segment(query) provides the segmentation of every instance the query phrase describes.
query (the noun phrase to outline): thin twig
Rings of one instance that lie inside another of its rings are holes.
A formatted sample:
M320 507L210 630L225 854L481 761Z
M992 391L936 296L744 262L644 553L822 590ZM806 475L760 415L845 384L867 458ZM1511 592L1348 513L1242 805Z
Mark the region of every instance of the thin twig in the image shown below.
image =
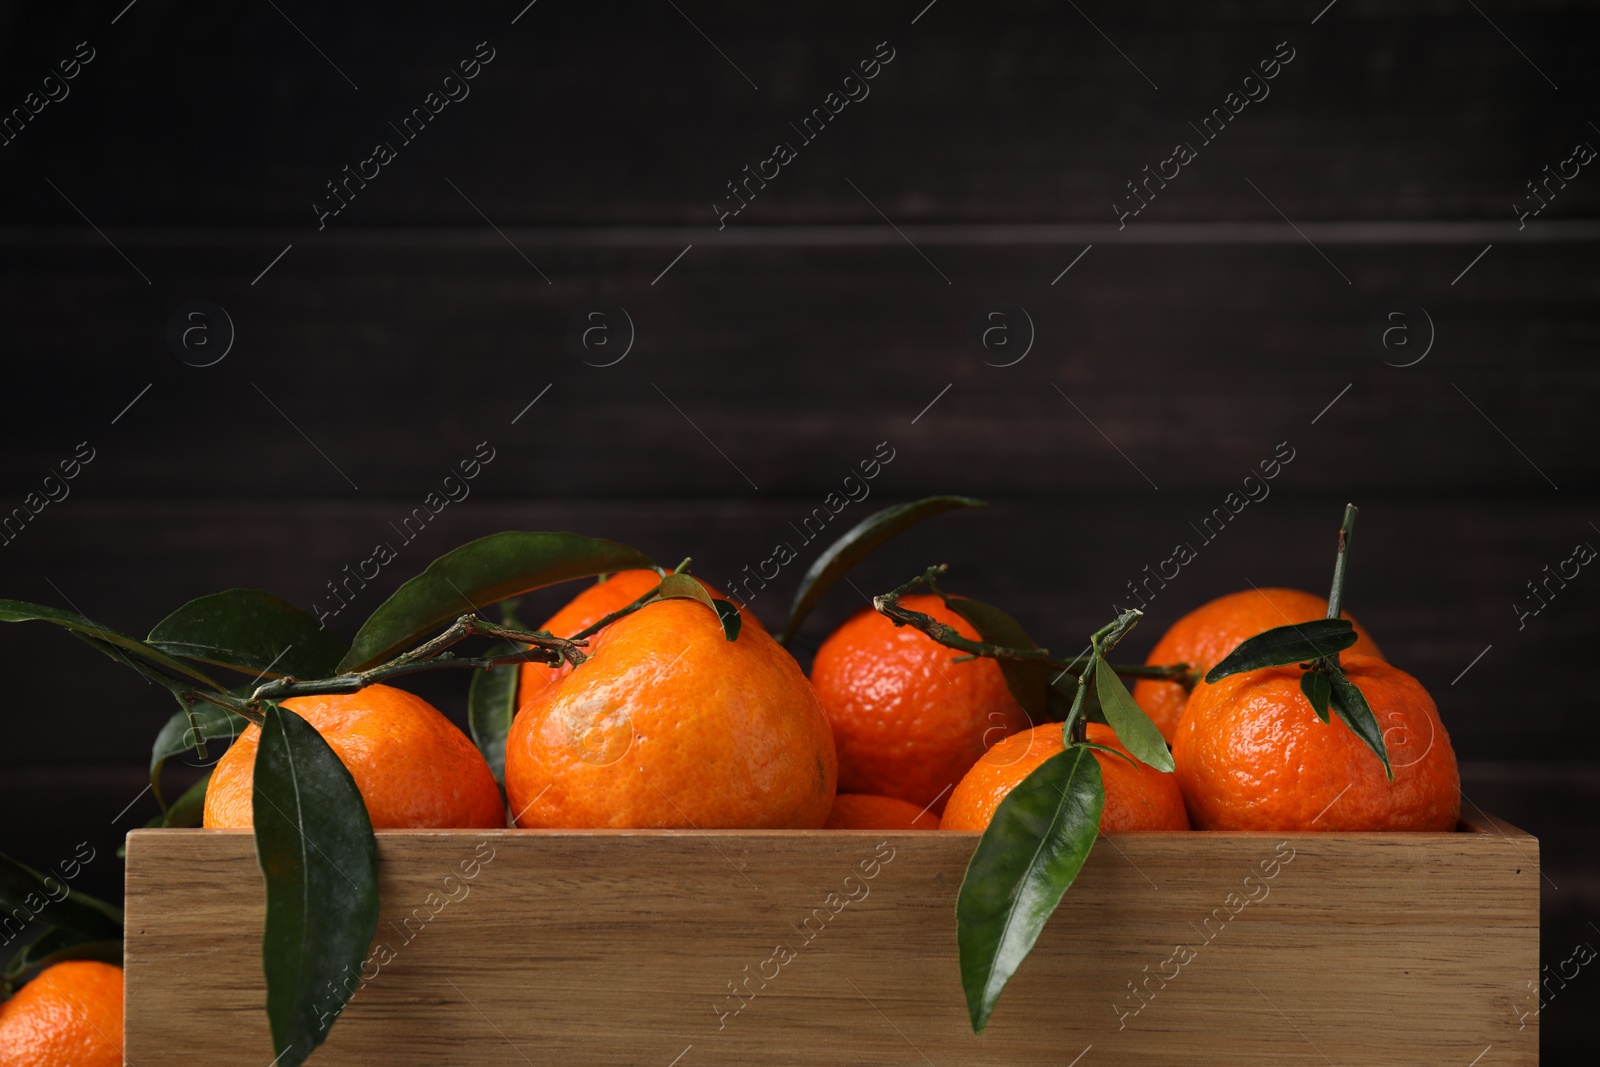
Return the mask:
M924 613L905 608L898 599L914 587L924 586L941 596L935 578L947 571L947 565L938 565L885 594L873 598L873 607L897 626L909 625L941 644L973 656L1033 663L1081 676L1091 662L1094 656L1057 660L1045 648L1019 649L968 639L954 628ZM1112 664L1112 670L1127 677L1175 680L1190 688L1196 683L1188 664L1162 665ZM1109 651L1138 619L1140 612L1131 609L1096 634L1097 638Z
M577 642L592 636L619 619L636 611L656 596L660 588L659 584L648 592L629 604L608 614L577 633L570 640Z
M585 658L582 640L559 638L545 631L529 631L488 622L472 613L460 617L445 631L414 649L368 670L317 680L277 679L256 688L248 700L252 705L264 700L278 700L294 696L353 692L389 679L436 669L469 669L486 670L506 664L539 661L554 666L566 661L578 666ZM526 649L497 656L458 658L447 649L469 636L485 636L532 646Z
M1328 602L1327 618L1332 619L1340 617L1347 564L1358 513L1357 506L1347 503L1339 533L1334 574Z
M447 630L411 650L368 670L322 679L278 678L256 687L248 696L169 686L185 708L199 700L238 714L260 726L265 720L263 705L296 696L352 693L382 681L431 670L450 669L487 670L501 666L538 661L554 667L564 662L578 665L585 661L582 638L559 638L545 631L531 631L492 623L472 614L460 616ZM457 657L447 649L470 636L492 637L528 647L493 656Z

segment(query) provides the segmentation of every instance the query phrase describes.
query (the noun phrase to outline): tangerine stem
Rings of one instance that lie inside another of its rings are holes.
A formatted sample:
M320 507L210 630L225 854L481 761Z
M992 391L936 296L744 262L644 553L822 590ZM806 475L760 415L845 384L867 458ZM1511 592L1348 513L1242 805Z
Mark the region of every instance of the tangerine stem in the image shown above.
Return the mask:
M1114 620L1091 635L1091 647L1103 658L1137 623L1143 613L1138 609L1126 609Z
M472 613L460 616L449 628L415 648L366 671L313 680L279 678L257 687L248 698L194 693L196 699L204 699L260 722L260 703L297 696L356 692L370 685L398 677L431 670L452 669L488 670L495 667L538 661L554 666L566 661L576 665L584 663L586 639L606 625L642 607L656 597L659 587L569 638L560 638L544 630L533 631L489 622ZM495 656L457 657L447 649L470 636L487 636L530 647ZM686 558L673 573L685 573L691 561Z
M655 599L660 589L660 584L634 601L606 615L567 640L578 642L591 636L618 620L638 610ZM692 559L687 556L670 574L687 574Z
M231 694L213 694L200 690L185 690L177 696L182 703L186 700L205 702L243 716L257 726L264 725L264 717L259 708L254 707L249 700L236 697Z
M658 585L629 604L608 614L568 639L575 642L586 639L617 620L635 612L655 597L659 591L660 585ZM678 570L671 573L680 573Z
M369 670L317 680L276 679L256 688L249 698L225 698L239 701L237 708L220 700L210 701L249 716L258 709L262 700L278 700L293 696L356 692L370 685L393 678L436 669L486 669L513 663L542 661L553 666L567 660L577 665L585 659L580 640L558 638L544 631L529 631L490 623L472 614L460 616L445 632L414 649ZM497 656L458 658L446 649L467 636L487 636L531 646L525 649Z
M1328 602L1327 619L1337 619L1341 616L1343 591L1350 548L1358 512L1355 504L1347 503L1339 532L1334 572ZM1320 669L1324 666L1333 671L1338 671L1340 666L1340 654L1336 652L1311 665L1310 669Z
M1076 689L1070 709L1062 728L1064 742L1070 745L1083 742L1087 739L1086 731L1087 721L1083 714L1086 703L1089 671L1079 675L1076 681Z
M919 584L934 587L934 576L944 572L945 567L940 564L890 592L873 598L873 607L897 626L909 625L925 634L938 643L973 656L1033 663L1081 676L1093 660L1093 656L1063 660L1055 659L1046 648L1020 649L968 639L953 627L938 621L927 614L903 607L898 601L903 593ZM1188 664L1155 665L1112 664L1111 669L1121 676L1179 681L1189 685L1192 672ZM1096 632L1094 640L1114 646L1141 614L1134 609Z
M460 616L448 629L419 646L369 670L322 679L308 680L281 677L256 687L248 697L225 692L217 693L168 685L187 712L194 701L202 701L238 714L258 725L264 724L263 703L294 696L351 693L385 680L431 670L448 669L488 670L495 667L536 661L555 666L565 661L578 665L585 660L582 638L563 639L544 631L528 631L509 626L493 624L472 614ZM460 658L447 649L468 636L485 636L531 646L501 655Z
M1347 504L1339 532L1335 566L1328 602L1327 619L1335 619L1341 616L1343 591L1351 543L1359 509L1353 504Z

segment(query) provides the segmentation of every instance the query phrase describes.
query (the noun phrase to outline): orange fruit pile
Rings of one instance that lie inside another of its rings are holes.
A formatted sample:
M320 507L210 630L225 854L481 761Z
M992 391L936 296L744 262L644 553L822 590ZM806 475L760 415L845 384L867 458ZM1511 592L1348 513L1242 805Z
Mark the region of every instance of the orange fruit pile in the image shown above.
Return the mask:
M455 827L500 828L506 825L504 806L491 770L479 751L463 733L432 705L406 691L380 684L366 687L357 693L287 698L281 704L306 720L323 737L353 776L364 800L374 829ZM216 763L204 801L204 826L211 828L250 828L253 824L253 768L261 730L251 724Z
M0 1063L8 1067L120 1067L123 1063L123 969L98 961L65 961L46 968L25 985L14 997L0 1004Z
M506 790L516 824L521 827L616 828L814 828L822 826L834 801L837 773L834 740L821 704L796 661L760 626L743 625L735 641L727 641L717 615L697 600L673 599L652 603L606 627L591 640L586 660L538 690L517 712L506 743Z
M880 613L867 608L848 620L823 642L814 659L811 678L831 725L838 750L841 791L891 796L941 813L949 792L988 747L1031 724L1007 688L998 666L991 658L953 662L959 654L910 626L898 627ZM903 596L901 606L922 612L976 641L977 631L936 596Z
M731 642L718 613L699 600L672 598L649 603L589 636L582 663L520 666L515 715L505 742L504 798L482 753L433 705L403 690L378 683L353 694L294 697L281 702L319 733L353 776L374 828L505 828L536 829L779 829L984 831L1007 794L1065 746L1061 722L1030 723L993 658L965 656L869 608L849 617L819 647L809 676L747 610ZM1301 665L1257 669L1206 683L1138 680L1132 694L1170 745L1176 772L1164 773L1134 759L1109 725L1089 722L1086 733L1105 788L1100 831L1449 831L1458 828L1461 798L1457 760L1435 703L1417 680L1384 660L1368 633L1352 621L1358 639L1337 661L1371 707L1394 775L1343 720L1320 721L1303 692ZM123 970L103 963L74 961L51 965L0 1006L0 1067L111 1067L121 1063ZM1148 664L1185 664L1198 679L1246 640L1269 629L1325 618L1328 601L1300 590L1253 588L1213 600L1182 617L1156 642ZM254 724L243 731L212 771L204 802L204 826L221 829L253 826L253 770L262 731ZM569 638L656 589L658 571L623 571L584 589L540 628ZM900 603L978 641L978 631L935 594L900 597Z
M1347 678L1361 690L1378 724L1395 777L1390 782L1377 755L1336 716L1323 724L1300 689L1300 666L1256 670L1197 685L1192 695L1177 682L1140 680L1133 695L1171 742L1176 771L1168 775L1096 752L1105 788L1102 831L1173 829L1289 831L1454 831L1460 815L1459 773L1449 738L1433 700L1415 679L1382 659L1370 636L1356 623L1358 641L1339 658ZM1160 639L1147 661L1153 664L1187 663L1202 676L1245 640L1268 629L1326 617L1325 599L1289 589L1253 589L1217 599L1183 617ZM940 826L945 829L982 830L1004 796L1039 765L1064 748L1060 725L1046 724L996 743L973 765L951 795ZM1125 751L1108 726L1089 723L1088 739Z
M672 598L647 605L591 636L583 664L521 667L518 710L507 738L505 784L515 826L531 828L764 828L983 829L1006 793L1063 746L1059 723L1031 726L992 659L965 659L912 627L898 627L874 609L858 612L831 634L817 651L810 679L749 613L733 643L704 603ZM1196 687L1192 695L1177 682L1140 680L1133 694L1174 747L1175 775L1096 752L1105 787L1105 831L1201 829L1453 830L1460 813L1455 756L1434 704L1416 680L1383 661L1369 635L1357 625L1358 641L1341 660L1377 716L1396 774L1389 783L1376 756L1338 719L1322 724L1299 689L1299 667L1253 671ZM399 689L377 684L352 695L289 698L283 702L322 734L356 779L375 827L504 827L506 812L487 764L465 736L428 703ZM1202 675L1246 639L1270 628L1325 617L1326 600L1294 589L1252 589L1216 599L1184 616L1157 642L1148 663L1186 663ZM205 799L206 827L250 827L253 762L260 731L252 725L219 761ZM540 628L567 638L649 593L661 580L654 570L630 570L587 587ZM977 631L936 596L905 596L900 602L976 639ZM1090 723L1089 739L1125 752L1108 726Z

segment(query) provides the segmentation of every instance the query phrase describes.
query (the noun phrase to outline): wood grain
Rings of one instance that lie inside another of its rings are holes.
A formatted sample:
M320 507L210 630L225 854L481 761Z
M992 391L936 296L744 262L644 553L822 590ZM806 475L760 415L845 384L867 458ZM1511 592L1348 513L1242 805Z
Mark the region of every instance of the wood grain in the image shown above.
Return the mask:
M0 176L0 218L80 226L81 219L38 176L44 172L100 225L258 222L316 230L311 201L384 138L401 153L330 227L481 222L450 181L499 224L692 221L715 230L711 204L746 165L753 167L882 40L898 51L861 103L849 105L737 222L878 221L848 178L898 222L1112 220L1111 202L1146 164L1153 167L1243 80L1285 40L1298 55L1151 209L1169 218L1278 218L1243 178L1247 176L1293 219L1509 217L1526 183L1590 134L1581 105L1597 88L1588 46L1598 26L1593 0L1443 4L1420 0L1341 4L1311 25L1322 4L1290 0L1181 4L1164 0L1066 5L1037 0L937 6L912 24L926 0L886 6L831 1L794 7L704 0L677 12L668 4L540 5L511 25L524 3L451 7L409 2L373 9L227 9L181 0L126 15L114 27L100 10L6 4L1 52L11 106L83 38L100 51L61 104L49 106L6 151L11 164ZM403 145L390 129L484 39L498 56L413 144ZM1550 213L1593 213L1600 185L1588 178L1563 191Z
M666 833L387 832L379 835L385 909L367 980L313 1062L323 1064L546 1063L626 1064L995 1062L1061 1065L1092 1045L1096 1063L1142 1064L1157 1056L1194 1065L1362 1063L1379 1066L1466 1062L1492 1044L1498 1064L1538 1063L1537 1014L1517 1028L1538 971L1538 841L1505 824L1486 819L1462 833L1421 835L1126 834L1104 840L1005 995L985 1036L970 1034L956 970L951 909L974 835L764 832ZM270 1061L258 955L262 911L251 838L243 832L137 831L128 838L127 1059L142 1066ZM1177 945L1194 953L1136 1000L1128 985L1172 968ZM736 998L729 987L760 971ZM473 856L491 857L464 880Z
M527 246L550 286L511 247L297 245L257 287L249 283L288 242L263 233L258 245L125 247L161 284L147 288L108 247L0 248L0 309L19 348L52 357L18 362L9 384L19 401L4 430L0 468L11 507L85 438L99 451L73 490L83 496L359 498L361 494L422 496L485 440L507 453L474 487L480 497L825 494L882 440L898 451L893 473L903 495L978 489L994 496L1233 489L1286 439L1299 455L1284 481L1302 490L1381 493L1595 493L1600 477L1584 432L1600 369L1589 357L1596 330L1595 241L1498 245L1452 287L1484 245L1363 243L1326 247L1333 268L1284 225L1275 244L1097 244L1057 286L1050 284L1085 246L926 246L950 286L904 242L853 247L720 247L698 244L656 285L651 284L685 247ZM226 308L238 333L233 353L212 368L184 366L162 339L170 314L198 293ZM1367 345L1368 322L1379 305L1402 295L1426 308L1438 335L1432 353L1413 367L1387 366ZM636 327L632 352L613 367L586 366L567 346L569 320L590 299L623 306ZM968 342L969 319L995 299L1020 304L1035 323L1034 348L1014 367L988 366Z

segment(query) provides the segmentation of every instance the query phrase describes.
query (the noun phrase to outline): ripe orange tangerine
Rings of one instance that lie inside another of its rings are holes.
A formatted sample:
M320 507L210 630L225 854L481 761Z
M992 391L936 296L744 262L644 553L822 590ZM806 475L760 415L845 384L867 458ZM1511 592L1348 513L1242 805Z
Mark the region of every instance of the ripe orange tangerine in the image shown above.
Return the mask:
M0 1003L0 1063L8 1067L122 1067L124 973L121 968L100 961L62 961L43 970L10 999Z
M586 660L533 695L515 717L506 744L506 788L518 827L608 828L820 828L834 800L838 769L833 739L817 695L794 660L762 627L743 625L736 641L728 642L716 614L696 600L673 599L652 603L612 624L592 639Z
M653 591L660 583L662 576L653 570L637 569L617 573L586 588L538 628L559 637L569 638ZM531 662L520 666L518 704L519 708L541 689L570 670L570 664L564 663L557 667ZM741 608L742 626L764 628L757 617L749 610ZM701 581L701 586L719 600L728 599Z
M1004 797L1044 761L1066 749L1060 723L1047 723L1003 740L983 755L954 789L939 827L945 830L983 831ZM1093 754L1100 767L1105 795L1100 825L1101 832L1170 831L1191 829L1181 794L1173 775L1096 750ZM1087 723L1087 740L1128 753L1109 725Z
M362 795L374 829L415 828L503 828L506 824L505 808L491 770L473 743L433 705L404 690L380 684L366 687L357 693L294 697L281 704L302 717L322 736L352 775ZM206 792L203 821L206 828L248 828L253 826L253 769L261 731L252 723L217 762Z
M930 812L918 809L915 805L897 798L859 794L837 794L824 828L832 829L935 830L939 828L939 819Z
M605 580L589 585L538 628L561 638L569 638L615 611L627 606L659 585L662 577L651 569L636 569L616 573ZM571 668L569 664L553 667L540 663L526 663L520 669L518 701L519 708L535 694Z
M1415 678L1382 660L1344 652L1340 658L1347 677L1362 691L1381 730L1395 777L1388 782L1379 759L1336 715L1323 724L1301 691L1298 666L1271 668L1234 675L1196 688L1177 730L1173 750L1177 779L1196 829L1298 831L1450 831L1457 827L1460 811L1460 784L1456 756L1432 698Z
M953 786L991 745L1031 724L1009 691L997 663L987 657L954 663L960 654L910 626L897 627L880 613L867 608L848 620L823 642L815 657L810 676L832 725L839 753L840 788L848 792L893 796L940 813ZM929 615L975 641L979 636L973 627L932 594L901 597L901 606Z

